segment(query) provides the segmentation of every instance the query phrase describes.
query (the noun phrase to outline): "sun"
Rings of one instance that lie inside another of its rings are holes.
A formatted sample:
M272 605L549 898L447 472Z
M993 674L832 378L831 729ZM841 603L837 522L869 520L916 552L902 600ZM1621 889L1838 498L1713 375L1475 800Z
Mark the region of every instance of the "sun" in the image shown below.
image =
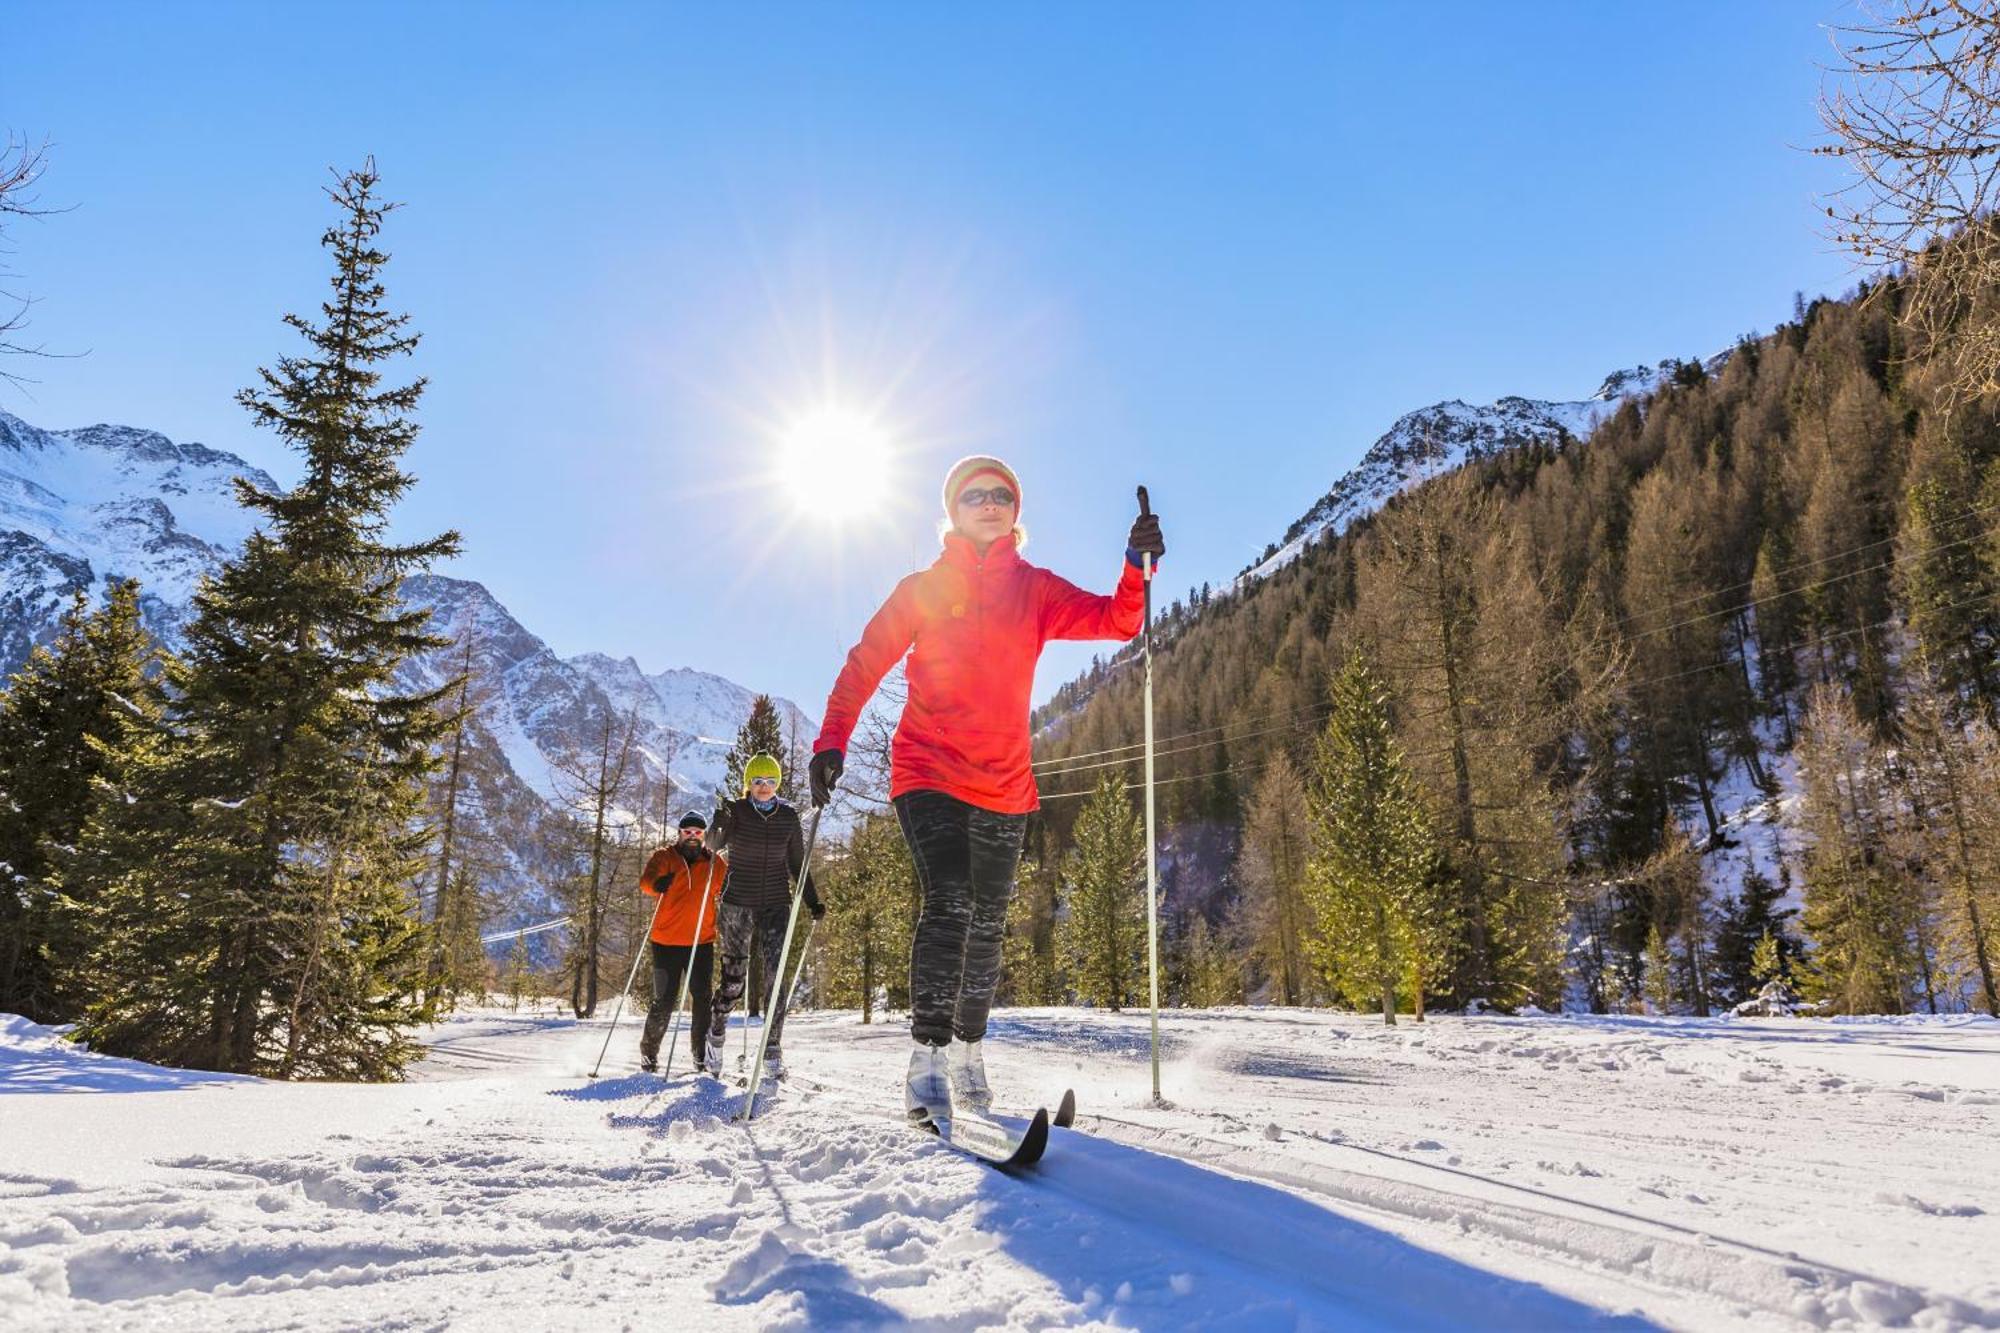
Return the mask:
M779 455L780 473L800 507L807 512L839 516L873 510L886 494L891 450L888 431L869 416L847 408L831 405L817 408L794 419L782 432Z

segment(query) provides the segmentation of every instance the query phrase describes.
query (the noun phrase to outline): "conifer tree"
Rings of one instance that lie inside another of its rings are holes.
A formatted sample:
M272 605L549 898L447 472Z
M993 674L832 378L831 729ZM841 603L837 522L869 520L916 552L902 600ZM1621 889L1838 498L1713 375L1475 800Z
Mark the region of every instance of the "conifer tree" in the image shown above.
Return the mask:
M455 686L405 693L395 673L407 657L444 646L400 596L402 578L458 551L456 533L405 544L386 539L390 510L415 482L399 465L419 430L412 417L425 381L385 385L386 364L412 353L419 338L385 303L379 235L387 212L372 160L330 188L338 219L321 237L335 268L321 320L285 316L307 345L302 355L281 357L238 401L301 455L303 478L289 490L268 494L238 480L238 498L261 522L237 558L198 591L184 657L168 669L170 736L132 778L134 801L101 803L79 858L78 886L104 895L102 955L120 974L93 1004L84 1032L103 1050L200 1066L289 1077L360 1079L392 1077L418 1052L406 1030L423 1017L424 942L410 891L424 868L423 787L447 724L437 707Z
M1724 908L1715 939L1713 980L1719 994L1737 1003L1754 997L1768 976L1759 972L1758 951L1767 947L1783 951L1788 943L1782 933L1783 923L1795 914L1791 909L1778 907L1784 891L1767 876L1753 869L1745 874L1736 897Z
M1800 760L1805 789L1801 815L1809 843L1805 864L1805 929L1816 946L1809 959L1807 992L1840 1013L1907 1012L1916 964L1912 940L1916 905L1891 875L1883 854L1892 833L1886 821L1881 759L1845 690L1822 684L1812 690L1801 731Z
M622 718L602 700L587 723L581 744L572 745L554 758L551 773L557 793L571 817L575 868L567 884L574 930L568 962L572 1008L578 1019L595 1015L604 965L608 918L615 912L614 903L630 908L632 896L620 892L626 886L621 863L631 854L630 833L623 816L635 782L642 774L636 759L637 708L630 708Z
M1785 958L1778 937L1768 930L1760 938L1752 950L1750 973L1758 989L1776 979L1782 979L1786 970Z
M1921 445L1906 494L1905 519L1897 535L1897 584L1925 675L1953 699L1976 710L1989 724L2000 720L2000 680L1996 680L1996 652L2000 652L2000 607L1996 607L1996 583L1978 548L1987 517L1977 512L1978 488L1975 473L1961 441L1940 426L1920 437Z
M1230 947L1225 933L1211 930L1206 917L1197 911L1192 914L1176 941L1185 1004L1190 1007L1205 1008L1242 1003L1243 998L1243 971L1237 952Z
M1009 902L1003 949L1000 991L1008 1004L1028 1006L1056 1004L1062 1001L1055 955L1055 928L1061 888L1056 866L1039 855L1024 856L1017 871L1016 889Z
M1312 969L1304 950L1308 910L1303 893L1310 842L1301 778L1282 751L1267 762L1245 810L1240 875L1244 886L1249 950L1272 986L1278 1005L1307 1004L1312 993Z
M449 717L450 731L441 770L429 793L437 839L431 895L431 986L433 994L449 1006L465 995L482 993L486 982L486 960L478 942L479 924L478 880L473 864L472 789L477 759L472 747L472 716L482 700L474 697L476 635L469 628L462 637L457 691Z
M1899 768L1906 805L1922 819L1911 830L1915 844L1906 860L1922 868L1907 892L1925 894L1935 905L1941 929L1938 945L1952 991L1963 977L1977 1004L1994 1017L2000 1017L2000 798L2000 737L1980 718L1962 726L1954 717L1956 698L1921 688L1910 691L1902 719L1905 744Z
M907 998L909 940L914 927L915 874L906 845L895 817L877 814L864 817L856 826L843 855L829 864L825 877L828 913L817 933L826 974L826 994L829 1004L859 1007L864 1024L873 1021L882 997L893 1005Z
M753 700L750 713L741 727L724 761L724 777L717 794L718 805L740 798L745 794L742 779L744 767L757 753L767 753L778 759L782 768L778 796L794 804L798 803L800 774L787 746L782 719L771 696L759 693Z
M117 777L137 735L154 722L158 703L144 673L153 652L139 619L137 583L110 583L104 607L90 612L85 594L78 592L50 645L36 650L0 696L0 1010L20 1013L41 1023L75 1019L88 985L83 975L88 934L80 933L90 894L78 885L79 899L65 903L58 892L63 849L73 847L88 815L98 782Z
M1065 869L1065 915L1057 924L1056 947L1072 991L1084 1002L1117 1010L1137 1000L1143 988L1146 912L1141 864L1145 849L1142 823L1128 796L1122 775L1100 777L1076 823L1073 845Z
M1363 655L1354 651L1332 683L1333 709L1318 744L1310 805L1314 844L1305 882L1314 920L1308 946L1320 954L1321 969L1338 978L1342 995L1357 1008L1379 1003L1385 1024L1394 1024L1398 983L1410 972L1418 982L1444 975L1443 960L1417 959L1417 928L1425 912L1434 908L1429 890L1437 877L1438 847L1414 781L1393 738L1384 689Z
M1657 1013L1665 1014L1671 1011L1674 996L1672 959L1664 935L1656 922L1649 927L1645 948L1644 991L1646 999Z

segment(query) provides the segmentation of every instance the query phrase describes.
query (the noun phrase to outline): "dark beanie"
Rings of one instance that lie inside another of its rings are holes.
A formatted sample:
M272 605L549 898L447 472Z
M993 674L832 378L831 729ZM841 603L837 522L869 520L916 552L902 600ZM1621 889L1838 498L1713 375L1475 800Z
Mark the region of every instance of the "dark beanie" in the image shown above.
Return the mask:
M678 827L683 830L693 828L706 830L707 822L702 815L694 811L689 811L680 819Z

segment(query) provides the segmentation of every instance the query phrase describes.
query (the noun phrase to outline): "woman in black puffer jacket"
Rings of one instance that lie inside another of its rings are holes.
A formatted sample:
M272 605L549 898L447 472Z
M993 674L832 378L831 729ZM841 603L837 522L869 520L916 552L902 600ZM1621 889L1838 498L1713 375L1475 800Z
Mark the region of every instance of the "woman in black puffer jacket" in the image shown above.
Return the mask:
M782 1077L781 1045L787 992L775 979L795 887L805 855L801 820L796 807L776 796L782 771L774 757L760 752L745 767L745 796L719 807L709 829L709 846L726 855L730 866L717 918L717 936L721 965L712 1008L704 1066L719 1077L729 1015L745 989L753 936L762 959L766 990L765 1078ZM825 912L808 871L803 903L816 921Z

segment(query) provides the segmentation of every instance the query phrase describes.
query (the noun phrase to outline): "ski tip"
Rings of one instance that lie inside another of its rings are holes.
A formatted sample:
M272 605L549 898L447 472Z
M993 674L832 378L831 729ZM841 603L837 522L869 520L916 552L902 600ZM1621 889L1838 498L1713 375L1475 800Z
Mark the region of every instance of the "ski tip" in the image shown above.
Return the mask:
M1010 1159L1000 1165L1009 1170L1021 1170L1034 1166L1042 1157L1046 1149L1049 1134L1050 1118L1046 1108L1038 1108L1035 1113L1017 1149Z
M1055 1127L1068 1128L1073 1125L1076 1114L1076 1101L1073 1089L1066 1089L1051 1122Z

